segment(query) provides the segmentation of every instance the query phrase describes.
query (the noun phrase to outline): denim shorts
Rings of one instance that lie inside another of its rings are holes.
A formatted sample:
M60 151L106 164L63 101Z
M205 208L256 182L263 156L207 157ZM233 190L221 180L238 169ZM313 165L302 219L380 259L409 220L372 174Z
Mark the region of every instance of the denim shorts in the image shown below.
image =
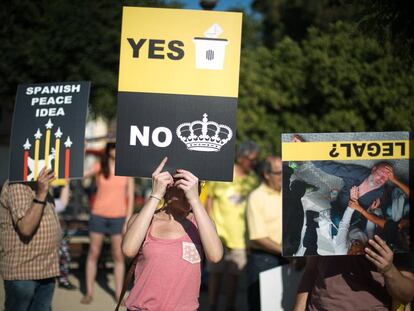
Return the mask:
M89 223L89 231L92 232L105 234L110 235L122 234L122 229L125 222L125 217L117 218L108 218L95 215L91 214L90 216Z

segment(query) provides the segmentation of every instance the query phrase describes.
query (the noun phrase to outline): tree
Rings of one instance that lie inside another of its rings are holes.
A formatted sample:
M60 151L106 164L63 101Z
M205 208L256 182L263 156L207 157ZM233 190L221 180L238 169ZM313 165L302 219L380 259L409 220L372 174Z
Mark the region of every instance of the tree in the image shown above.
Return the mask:
M339 22L324 31L314 28L309 29L308 37L299 44L286 36L273 50L263 47L255 49L247 49L243 51L241 64L238 118L238 139L243 140L249 138L257 141L268 151L280 151L280 133L296 132L372 131L411 130L414 124L412 117L414 111L414 91L412 87L414 79L414 67L394 56L374 39L361 34L355 25Z
M122 1L104 0L100 1L62 0L47 0L35 1L25 0L13 1L9 0L3 3L0 15L2 22L0 33L0 39L2 43L2 53L0 53L0 99L3 105L13 103L18 83L34 83L60 81L91 80L93 86L90 100L93 113L112 119L116 112L117 77L119 62L119 50L122 5L163 7L167 5L161 0ZM169 6L178 7L179 3L173 2Z
M364 6L363 15L360 21L360 28L370 35L374 35L382 44L392 43L394 53L412 61L414 52L414 36L413 32L414 26L414 3L411 1L377 0L363 1Z
M332 23L340 20L347 21L357 20L359 16L358 13L361 9L360 4L356 1L351 4L349 1L339 0L252 0L252 9L260 14L263 26L263 41L266 46L272 48L286 36L288 36L296 41L300 41L306 38L309 27L316 27L321 29L325 29Z

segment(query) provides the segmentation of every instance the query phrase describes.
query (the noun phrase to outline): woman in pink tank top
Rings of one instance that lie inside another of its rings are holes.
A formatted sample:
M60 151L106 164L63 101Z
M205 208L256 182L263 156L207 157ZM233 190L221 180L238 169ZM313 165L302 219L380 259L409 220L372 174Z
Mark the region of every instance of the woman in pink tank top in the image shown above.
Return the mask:
M193 311L198 309L199 305L198 301L201 276L201 262L204 256L210 261L217 262L221 259L223 252L222 245L215 228L199 199L199 186L198 179L191 172L180 169L173 176L167 171L162 171L167 160L165 157L152 175L152 193L140 213L132 216L122 243L122 249L126 257L135 257L139 252L135 275L135 283L126 301L127 310L154 311ZM162 199L165 199L162 208L157 210L157 206Z

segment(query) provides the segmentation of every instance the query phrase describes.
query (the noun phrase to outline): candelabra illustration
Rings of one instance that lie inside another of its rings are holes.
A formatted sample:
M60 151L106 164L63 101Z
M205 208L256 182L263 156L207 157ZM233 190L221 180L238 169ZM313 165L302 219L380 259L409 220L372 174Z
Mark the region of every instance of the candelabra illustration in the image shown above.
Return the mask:
M42 135L39 128L38 127L36 134L34 135L35 139L35 149L33 169L30 170L33 172L33 175L31 179L37 180L38 172L39 156L40 140L42 136ZM30 158L28 159L30 160ZM30 161L28 162L30 163ZM30 165L29 166L30 168Z
M61 131L59 126L57 130L55 133L55 152L57 156L55 158L54 164L54 168L55 176L58 177L59 175L59 162L60 156L59 158L60 150L60 139L63 133Z
M46 128L44 142L42 139L43 135L39 127L34 135L34 149L32 145L27 137L23 147L24 151L23 158L23 181L36 181L41 170L45 167L54 170L55 176L57 178L61 177L59 168L60 162L60 144L63 133L59 126L54 134L55 138L54 142L54 147L51 147L53 143L51 140L51 133L53 124L50 118L45 125ZM65 148L64 157L63 162L64 160L64 178L68 178L70 174L70 150L73 143L68 135L64 144ZM44 144L44 151L42 156L41 154L41 145ZM51 165L53 160L53 166Z
M24 152L24 157L23 174L23 180L26 181L27 181L28 169L28 165L29 151L31 147L31 145L28 139L26 139L26 141L24 145L23 144Z
M64 177L65 179L69 177L70 163L70 149L72 145L72 141L71 141L69 136L68 136L64 144L66 149L65 150L65 164Z
M46 132L45 149L44 153L45 155L45 163L48 163L49 154L50 142L50 137L51 129L53 126L53 122L52 124L51 119L49 119L45 126L46 128Z

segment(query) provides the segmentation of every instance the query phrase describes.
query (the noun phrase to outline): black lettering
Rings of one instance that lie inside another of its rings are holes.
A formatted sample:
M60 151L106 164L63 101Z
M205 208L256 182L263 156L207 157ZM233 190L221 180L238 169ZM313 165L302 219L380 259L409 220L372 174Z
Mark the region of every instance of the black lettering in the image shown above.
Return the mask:
M145 43L146 39L140 39L136 44L133 38L127 38L128 41L133 50L133 58L139 58L139 51L143 44Z
M338 157L339 155L339 154L336 149L336 144L333 144L332 149L329 153L330 156L334 158Z
M341 142L340 147L342 147L346 148L346 156L349 157L351 156L351 144L347 143L342 143Z
M164 51L164 47L162 46L158 46L156 45L161 44L163 45L165 42L165 40L160 40L150 39L149 41L148 58L155 59L164 59L164 55L162 54L157 54L154 52L159 51Z
M368 152L367 152L369 156L378 156L380 154L381 148L379 144L377 143L369 143L367 147Z
M167 53L168 58L169 58L172 60L179 60L183 58L184 56L184 50L180 48L184 46L183 42L176 40L174 40L169 42L168 47L172 52L176 52L174 53Z
M359 145L356 143L351 144L353 145L355 153L357 157L362 157L364 151L366 146L366 143L361 143L363 144Z
M382 154L384 156L393 156L393 143L383 143L383 147Z
M396 147L400 147L401 152L401 156L405 156L405 143L403 142L396 142L395 145Z

